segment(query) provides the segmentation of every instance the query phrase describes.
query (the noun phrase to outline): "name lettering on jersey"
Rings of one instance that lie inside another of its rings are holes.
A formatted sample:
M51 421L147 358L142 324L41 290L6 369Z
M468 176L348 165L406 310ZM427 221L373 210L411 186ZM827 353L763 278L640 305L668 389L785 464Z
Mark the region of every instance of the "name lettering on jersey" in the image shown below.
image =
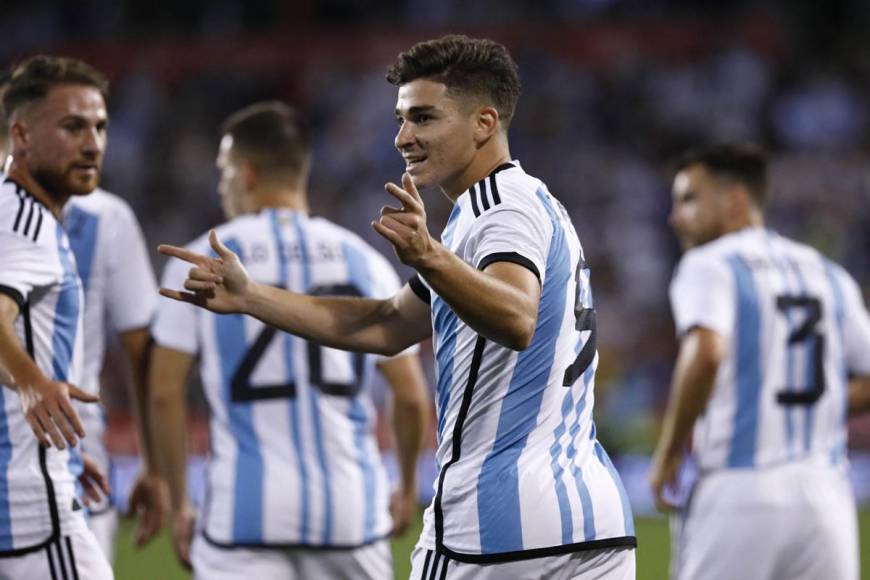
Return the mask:
M295 242L286 242L283 249L289 259L301 262L306 258L310 261L336 261L343 260L344 256L339 245L324 243L317 243L310 247L305 247ZM275 245L263 243L254 243L247 252L243 251L242 260L245 264L269 262Z
M36 200L19 186L16 185L16 194L19 199L19 206L13 226L13 232L18 233L36 242L40 233L43 219L44 206Z

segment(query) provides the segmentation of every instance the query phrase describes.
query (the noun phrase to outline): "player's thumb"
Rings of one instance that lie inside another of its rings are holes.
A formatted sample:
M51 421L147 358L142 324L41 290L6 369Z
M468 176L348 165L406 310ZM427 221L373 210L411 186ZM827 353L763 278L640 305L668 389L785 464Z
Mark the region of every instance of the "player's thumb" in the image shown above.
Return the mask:
M227 259L235 255L234 253L221 242L215 229L211 229L209 232L209 241L212 248L222 259Z
M99 397L96 395L88 393L84 391L73 385L69 384L68 386L68 390L70 398L80 401L90 403L95 403L99 402Z

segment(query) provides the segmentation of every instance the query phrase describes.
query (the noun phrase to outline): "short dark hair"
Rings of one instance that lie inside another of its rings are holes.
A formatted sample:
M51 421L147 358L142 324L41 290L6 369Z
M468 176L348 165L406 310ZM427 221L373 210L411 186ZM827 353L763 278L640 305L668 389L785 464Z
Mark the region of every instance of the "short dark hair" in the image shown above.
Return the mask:
M58 85L81 85L93 87L100 91L104 99L108 99L109 81L103 74L93 67L82 61L70 58L39 55L30 58L16 66L12 71L8 84L2 98L2 107L6 116L10 116L22 105L43 99L52 87Z
M399 54L393 65L389 68L386 78L391 84L399 86L422 78L445 84L449 92L479 96L489 99L495 107L503 124L507 127L514 114L521 87L516 63L503 45L491 40L471 38L463 35L451 35L419 43L409 50Z
M249 160L256 169L266 172L287 172L300 175L310 157L310 147L307 132L293 108L279 101L257 102L232 114L222 124L221 133L232 137L234 150Z
M2 104L4 94L11 76L11 69L2 69L0 72L0 137L5 138L8 132L8 118L5 113L5 109ZM0 143L0 151L4 146Z
M763 150L755 145L734 143L709 145L690 150L679 157L674 165L675 173L695 165L699 165L715 176L738 182L745 187L757 206L763 207L766 201L768 180L767 171L768 162L767 157Z

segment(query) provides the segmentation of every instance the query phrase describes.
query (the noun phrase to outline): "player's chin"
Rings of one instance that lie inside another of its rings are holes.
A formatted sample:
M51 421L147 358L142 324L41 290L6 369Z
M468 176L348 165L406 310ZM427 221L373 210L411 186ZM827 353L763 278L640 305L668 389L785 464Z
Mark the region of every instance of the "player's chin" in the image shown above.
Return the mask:
M80 178L74 178L67 180L67 191L69 191L71 195L76 196L88 195L98 187L99 183L99 176L94 177Z

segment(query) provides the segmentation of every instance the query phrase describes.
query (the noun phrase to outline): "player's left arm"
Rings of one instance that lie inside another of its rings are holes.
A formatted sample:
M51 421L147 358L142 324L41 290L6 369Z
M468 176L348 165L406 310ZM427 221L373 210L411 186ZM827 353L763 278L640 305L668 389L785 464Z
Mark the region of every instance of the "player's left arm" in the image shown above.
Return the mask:
M870 412L870 376L865 376L861 377L855 377L850 380L848 394L848 413L850 417L857 416L861 414Z
M671 385L671 395L665 414L649 477L657 505L664 510L675 508L664 498L665 488L675 486L680 467L687 449L694 424L706 408L712 392L718 370L727 349L726 341L718 332L702 327L694 327L682 339Z
M393 397L392 416L392 425L400 474L399 488L394 492L390 502L390 509L393 520L393 534L402 534L413 520L418 506L416 471L417 464L427 430L430 405L423 371L417 354L404 354L382 362L378 366L391 389Z
M409 175L405 173L403 177L403 188L391 183L386 184L386 190L401 202L402 208L382 207L380 220L372 223L372 227L392 244L397 255L403 263L416 269L431 287L463 321L484 337L514 350L523 350L528 347L535 332L541 289L540 282L535 274L525 267L511 262L494 262L481 271L474 268L430 236L426 224L426 216L424 204Z

